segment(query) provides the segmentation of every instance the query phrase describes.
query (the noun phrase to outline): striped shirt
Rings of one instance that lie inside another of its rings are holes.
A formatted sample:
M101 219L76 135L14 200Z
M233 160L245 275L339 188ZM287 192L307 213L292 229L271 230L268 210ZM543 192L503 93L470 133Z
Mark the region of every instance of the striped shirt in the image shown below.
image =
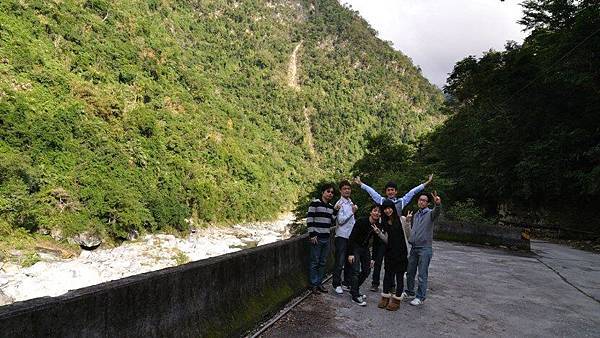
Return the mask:
M330 234L330 229L334 224L337 212L334 210L334 206L319 199L314 199L309 206L306 221L310 238L316 236L320 238L329 238Z

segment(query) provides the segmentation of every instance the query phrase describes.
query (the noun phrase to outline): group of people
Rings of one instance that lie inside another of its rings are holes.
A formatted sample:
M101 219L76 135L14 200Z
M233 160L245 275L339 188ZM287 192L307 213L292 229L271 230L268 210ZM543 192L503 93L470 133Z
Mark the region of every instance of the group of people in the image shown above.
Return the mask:
M307 215L307 224L311 249L310 256L309 277L312 290L316 293L327 293L328 291L322 284L323 275L329 250L331 226L335 226L335 264L332 283L334 291L339 294L349 291L353 302L361 306L366 306L366 296L359 289L373 270L371 291L378 292L382 265L384 269L383 287L378 307L393 311L397 310L403 300L412 298L411 305L419 306L425 301L427 292L428 270L432 256L433 226L441 211L441 199L435 191L430 194L423 192L425 188L434 178L431 174L427 181L413 188L402 197L398 197L398 188L395 182L388 182L384 188L385 198L357 177L353 181L369 194L373 202L369 209L368 217L356 217L357 207L350 198L352 187L348 180L344 180L339 183L341 197L335 204L331 204L335 191L334 184L325 184L321 189L321 196L311 202ZM404 210L417 195L418 210L414 212L408 210L403 214ZM418 285L415 293L415 276L418 276ZM404 287L404 276L406 272L406 287Z

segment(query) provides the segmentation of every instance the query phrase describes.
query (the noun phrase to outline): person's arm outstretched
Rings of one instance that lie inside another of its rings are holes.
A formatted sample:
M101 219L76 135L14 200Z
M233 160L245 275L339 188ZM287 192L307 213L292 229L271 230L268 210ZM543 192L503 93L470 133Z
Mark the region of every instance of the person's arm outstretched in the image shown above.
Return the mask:
M431 182L433 178L433 174L430 174L427 181L426 181L410 190L401 198L397 200L396 199L396 203L402 203L402 209L409 204L413 197L420 192L423 191L426 186Z
M369 194L372 200L378 205L382 205L383 201L383 197L372 188L369 186L363 183L360 179L360 177L356 177L353 181Z

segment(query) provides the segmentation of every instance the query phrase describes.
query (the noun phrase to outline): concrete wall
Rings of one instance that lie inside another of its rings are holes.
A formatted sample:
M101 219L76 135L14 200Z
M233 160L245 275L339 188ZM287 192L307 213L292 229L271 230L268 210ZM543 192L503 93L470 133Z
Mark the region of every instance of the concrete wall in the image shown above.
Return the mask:
M292 239L217 257L105 283L73 291L55 298L45 297L0 307L0 336L5 337L172 337L230 336L238 335L251 328L266 316L276 312L285 302L308 287L308 242L305 235Z
M488 225L476 224L446 220L442 219L436 225L434 229L434 238L440 240L445 240L479 244L488 244L498 246L505 246L510 248L530 251L530 245L529 240L523 239L521 235L521 229Z
M0 307L0 337L166 337L237 336L251 328L264 318L279 310L281 306L308 286L308 237L304 235L292 239L234 253L101 284L73 291L61 296L40 298ZM461 223L442 220L436 225L435 237L439 239L484 244L501 245L529 250L529 242L522 239L519 229Z

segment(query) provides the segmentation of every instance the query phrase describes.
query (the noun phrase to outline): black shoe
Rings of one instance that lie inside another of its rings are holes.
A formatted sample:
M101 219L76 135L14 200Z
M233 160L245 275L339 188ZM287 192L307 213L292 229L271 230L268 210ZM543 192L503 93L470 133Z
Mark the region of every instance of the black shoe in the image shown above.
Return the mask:
M372 285L370 289L370 291L374 292L378 292L379 288L378 290L378 285Z
M321 285L319 285L316 287L319 292L324 293L328 293L328 290Z
M357 304L361 306L366 306L367 303L360 297L352 297L352 301Z

